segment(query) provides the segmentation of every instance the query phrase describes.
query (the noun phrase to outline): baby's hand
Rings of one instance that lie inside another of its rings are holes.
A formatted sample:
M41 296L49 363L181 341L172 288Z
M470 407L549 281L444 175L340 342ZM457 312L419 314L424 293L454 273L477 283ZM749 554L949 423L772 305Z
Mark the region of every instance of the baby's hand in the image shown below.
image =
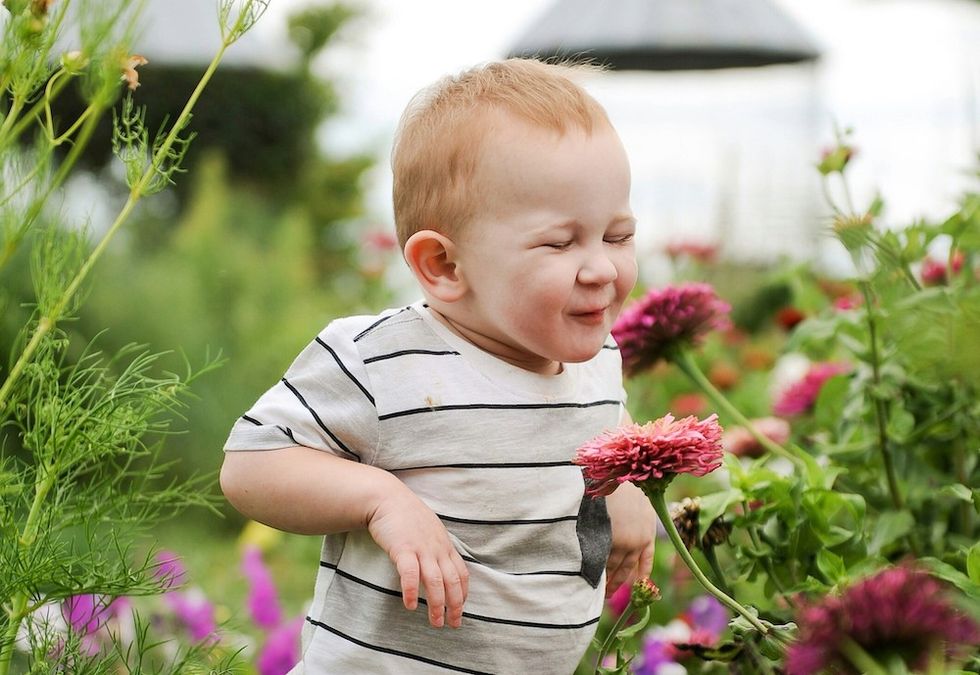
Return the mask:
M656 530L656 515L647 498L641 490L631 483L623 483L612 494L606 497L606 504L611 524L612 544L606 567L606 597L610 596L624 583L633 581L637 578L649 575L651 568L654 550L654 541Z
M445 526L429 507L407 488L403 486L386 494L368 520L368 530L375 541L391 558L400 577L404 606L409 610L415 610L418 604L420 583L425 588L429 622L433 627L442 627L445 621L451 627L458 628L461 624L463 606L468 590L468 571L464 562L452 544Z

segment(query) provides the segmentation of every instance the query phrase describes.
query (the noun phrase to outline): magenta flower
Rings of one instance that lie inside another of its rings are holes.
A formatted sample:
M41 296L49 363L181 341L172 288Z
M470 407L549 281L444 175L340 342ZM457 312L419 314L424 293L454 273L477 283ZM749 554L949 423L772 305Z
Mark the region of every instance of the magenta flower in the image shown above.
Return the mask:
M839 596L829 596L800 610L797 617L800 633L799 639L787 652L786 667L787 675L799 675L828 671L844 673L858 672L845 655L842 644L848 637L873 658L882 662L887 658L898 656L913 670L925 667L933 650L940 647L949 659L961 657L980 644L980 625L956 608L947 596L945 587L927 573L907 565L884 570L848 588Z
M802 379L786 387L779 395L773 406L773 410L777 415L794 416L807 412L813 407L820 392L825 382L832 377L849 371L851 367L846 364L831 362L813 363Z
M180 586L185 583L187 572L179 555L172 551L166 550L160 550L155 557L155 567L153 572L153 576L161 580L165 589L170 589L175 586Z
M624 582L607 600L607 605L611 613L616 617L620 616L628 607L630 603L632 589L630 584Z
M253 621L259 626L268 630L275 628L280 624L282 615L277 593L271 574L263 562L259 548L254 545L247 545L244 550L241 565L242 571L249 583L249 590L247 602Z
M66 598L62 604L62 615L71 630L81 635L81 648L84 654L92 656L98 653L102 647L97 635L110 619L117 617L129 606L129 602L124 598L117 598L110 601L106 597L92 594L82 594Z
M305 620L302 616L293 620L285 622L270 633L260 652L256 665L260 675L283 675L291 670L298 662L300 658L300 635Z
M726 328L729 324L727 316L730 306L718 298L711 286L703 283L690 283L677 286L668 286L658 290L652 290L644 297L624 309L612 329L612 333L621 351L625 371L629 375L634 375L669 357L674 350L687 345L697 345L709 330Z
M664 487L677 473L689 473L701 477L720 466L722 453L721 438L722 430L714 414L702 421L692 416L675 421L672 415L668 414L657 420L643 425L631 424L604 433L588 442L580 448L573 462L582 466L587 485L586 493L592 496L609 495L620 484L629 481L654 489Z
M188 592L175 591L164 594L163 599L185 627L193 640L198 641L206 640L210 642L218 640L214 607L200 591Z

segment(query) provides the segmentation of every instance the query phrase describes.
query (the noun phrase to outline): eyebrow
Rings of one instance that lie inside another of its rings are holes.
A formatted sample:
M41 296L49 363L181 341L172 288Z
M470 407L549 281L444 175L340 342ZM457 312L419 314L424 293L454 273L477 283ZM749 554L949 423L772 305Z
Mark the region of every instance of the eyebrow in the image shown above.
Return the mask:
M556 229L571 229L583 226L581 222L574 219L566 221L547 225L537 229L537 232L545 232ZM637 221L635 216L623 214L615 217L607 224L607 227L623 224L636 225Z

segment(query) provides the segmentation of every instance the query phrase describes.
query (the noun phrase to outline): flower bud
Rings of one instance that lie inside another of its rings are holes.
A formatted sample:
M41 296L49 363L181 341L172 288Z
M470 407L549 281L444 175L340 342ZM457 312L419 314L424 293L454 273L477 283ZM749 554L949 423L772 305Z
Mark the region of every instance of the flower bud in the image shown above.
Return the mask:
M690 551L697 545L699 533L700 500L696 498L684 498L682 501L672 506L670 515L674 525L678 532L686 548Z
M630 599L630 603L634 608L639 609L645 608L661 598L661 592L657 585L652 582L649 578L645 577L636 580L632 585Z
M859 251L868 243L873 232L872 217L869 213L861 215L840 215L834 218L833 228L836 235L847 250L853 254Z
M854 149L846 145L840 145L834 148L825 150L822 154L821 161L816 165L821 174L825 176L837 172L842 172L854 154Z
M61 65L69 74L76 75L81 73L88 64L89 60L82 51L74 50L61 55L60 60Z

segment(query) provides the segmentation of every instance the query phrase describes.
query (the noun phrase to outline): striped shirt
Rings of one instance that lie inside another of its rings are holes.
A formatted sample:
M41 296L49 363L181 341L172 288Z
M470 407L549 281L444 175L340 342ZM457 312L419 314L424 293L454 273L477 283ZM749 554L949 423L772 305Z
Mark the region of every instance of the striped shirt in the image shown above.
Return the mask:
M449 331L420 303L374 316L336 319L299 355L284 377L235 423L224 450L269 450L302 444L393 472L439 516L471 574L461 629L430 628L424 608L411 613L402 608L399 579L391 561L364 530L325 536L313 599L304 633L303 661L295 673L572 673L588 646L603 608L603 574L611 538L604 501L585 498L581 469L570 463L578 446L620 421L624 399L620 354L611 340L590 362L565 365L560 375L544 376L520 369L488 354Z

